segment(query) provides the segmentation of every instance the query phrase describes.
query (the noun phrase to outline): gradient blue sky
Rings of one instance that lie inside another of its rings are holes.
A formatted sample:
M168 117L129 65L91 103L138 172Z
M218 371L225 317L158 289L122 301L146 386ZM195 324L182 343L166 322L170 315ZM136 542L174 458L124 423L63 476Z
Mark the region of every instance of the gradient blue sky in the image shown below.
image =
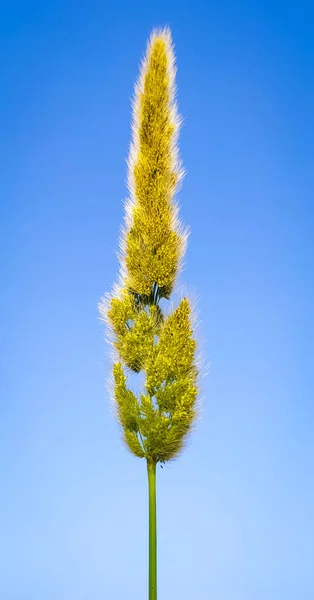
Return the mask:
M192 229L183 280L199 303L200 320L199 339L211 371L201 382L203 401L202 418L181 459L158 472L159 540L159 589L162 600L312 600L314 596L313 557L314 553L313 330L313 144L314 60L313 19L310 2L252 2L224 0L211 2L113 2L60 0L52 2L1 2L1 317L2 339L1 349L0 498L0 596L2 600L89 600L146 598L147 544L146 464L125 452L106 400L105 381L109 366L96 304L115 279L117 238L122 216L122 200L126 197L125 164L130 135L130 98L147 38L153 25L171 25L178 59L179 106L185 122L179 143L187 174L180 197L182 219Z

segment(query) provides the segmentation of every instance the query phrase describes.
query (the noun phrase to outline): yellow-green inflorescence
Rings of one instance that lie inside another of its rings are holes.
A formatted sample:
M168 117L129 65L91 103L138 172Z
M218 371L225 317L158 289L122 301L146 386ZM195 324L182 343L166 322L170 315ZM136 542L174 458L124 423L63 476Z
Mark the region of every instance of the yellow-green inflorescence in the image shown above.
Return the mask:
M196 344L193 335L190 303L185 296L169 317L164 315L160 304L162 299L170 299L185 249L186 237L177 216L178 211L174 196L183 173L179 162L176 142L180 124L175 103L175 68L170 32L166 30L152 32L136 88L133 106L133 136L128 164L129 199L126 206L126 217L121 244L121 267L120 282L111 295L100 304L100 312L109 325L119 360L113 366L114 392L118 418L123 430L125 442L132 453L153 463L169 461L178 453L194 419L197 393L197 369L195 363ZM127 387L127 371L146 374L143 392L137 396Z

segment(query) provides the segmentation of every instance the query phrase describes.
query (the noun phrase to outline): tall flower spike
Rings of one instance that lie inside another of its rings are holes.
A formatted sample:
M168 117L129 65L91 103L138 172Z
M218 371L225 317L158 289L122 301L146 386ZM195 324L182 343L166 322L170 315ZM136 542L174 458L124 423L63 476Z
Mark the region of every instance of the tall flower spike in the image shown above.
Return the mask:
M118 408L117 415L123 430L124 439L131 452L154 463L170 460L178 453L195 415L194 407L197 394L197 370L195 364L195 344L191 322L191 311L188 299L184 297L177 309L167 318L163 315L159 300L170 295L183 253L185 241L173 198L179 180L182 175L176 143L179 124L174 97L174 56L169 29L152 33L136 88L133 121L133 134L129 162L129 186L131 195L127 208L126 226L124 232L124 254L121 258L124 277L120 279L120 287L114 287L114 294L99 307L109 326L113 343L119 359L114 366L114 396ZM139 399L127 388L127 368L135 373L145 372L145 387Z

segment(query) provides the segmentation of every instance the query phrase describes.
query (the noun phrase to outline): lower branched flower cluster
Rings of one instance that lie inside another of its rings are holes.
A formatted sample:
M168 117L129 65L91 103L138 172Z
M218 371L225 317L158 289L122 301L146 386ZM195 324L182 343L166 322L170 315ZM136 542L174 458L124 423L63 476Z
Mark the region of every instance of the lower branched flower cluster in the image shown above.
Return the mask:
M133 294L125 291L120 298L113 298L108 313L108 318L115 335L115 344L122 361L115 363L113 370L114 378L114 388L119 420L123 428L125 441L133 454L153 462L164 462L170 460L180 451L185 435L188 431L195 415L195 402L197 394L197 370L194 364L196 343L193 338L190 315L191 310L188 298L183 298L178 306L171 315L164 319L158 306L154 305L137 308ZM138 398L127 386L125 366L135 372L144 371L146 376L145 385L145 393Z

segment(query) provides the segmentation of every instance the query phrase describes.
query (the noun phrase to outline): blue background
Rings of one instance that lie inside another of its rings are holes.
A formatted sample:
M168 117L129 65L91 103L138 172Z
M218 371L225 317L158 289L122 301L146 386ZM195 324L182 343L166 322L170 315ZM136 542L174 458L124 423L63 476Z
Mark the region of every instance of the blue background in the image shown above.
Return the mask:
M179 106L185 120L180 140L181 154L188 173L180 193L181 217L191 230L186 267L181 279L198 302L200 347L205 357L201 385L202 415L181 459L158 470L159 564L159 598L189 600L309 600L314 598L313 557L314 553L313 330L313 142L314 60L313 19L310 2L232 2L106 2L52 2L1 2L1 317L0 532L0 597L4 600L62 600L145 599L147 592L147 508L145 463L126 453L108 405L105 382L110 366L96 304L116 279L117 262L115 253L126 193L126 159L130 135L130 99L147 38L154 25L171 25L178 59Z

